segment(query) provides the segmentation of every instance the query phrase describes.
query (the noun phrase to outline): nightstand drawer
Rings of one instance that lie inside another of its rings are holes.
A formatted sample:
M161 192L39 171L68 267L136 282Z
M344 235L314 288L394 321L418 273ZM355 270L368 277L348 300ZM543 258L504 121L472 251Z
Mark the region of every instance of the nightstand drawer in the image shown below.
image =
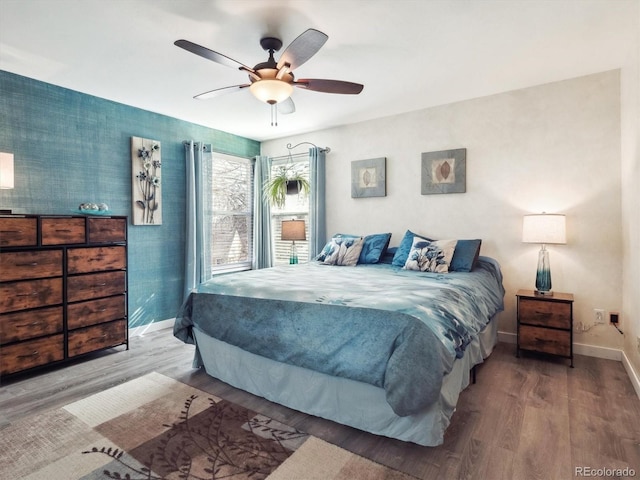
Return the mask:
M567 303L548 301L539 301L534 299L520 298L519 303L519 307L520 322L533 325L566 329L571 329L571 323L572 319L571 310L571 304Z
M571 331L557 330L525 325L520 325L518 336L520 349L529 350L557 355L567 357L571 355Z

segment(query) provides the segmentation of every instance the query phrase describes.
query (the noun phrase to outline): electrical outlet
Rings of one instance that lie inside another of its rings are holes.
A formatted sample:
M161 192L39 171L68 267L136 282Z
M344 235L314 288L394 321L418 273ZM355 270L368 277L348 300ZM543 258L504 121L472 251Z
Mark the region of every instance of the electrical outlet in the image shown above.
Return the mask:
M594 313L595 323L598 324L604 324L605 322L605 313L604 309L594 309Z
M619 324L620 316L619 312L610 312L609 315L610 323L616 325L618 325Z

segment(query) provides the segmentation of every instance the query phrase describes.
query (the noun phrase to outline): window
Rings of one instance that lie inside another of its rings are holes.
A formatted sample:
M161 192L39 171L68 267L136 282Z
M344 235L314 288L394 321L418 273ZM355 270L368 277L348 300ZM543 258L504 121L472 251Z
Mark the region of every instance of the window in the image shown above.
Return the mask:
M285 205L281 208L271 205L272 233L274 249L274 266L288 264L292 243L291 241L285 241L281 240L281 225L283 220L287 220L296 219L305 221L306 241L296 241L297 253L300 262L305 262L309 260L309 200L308 196L298 195L287 195ZM274 161L272 165L272 174L276 173L278 169L292 162L295 169L299 172L308 180L309 178L309 161L307 155L301 158L290 160Z
M203 175L203 188L208 194L205 200L204 214L205 222L204 234L205 268L209 267L211 275L223 272L246 270L251 268L253 239L253 162L247 159L214 153L210 165L206 166Z

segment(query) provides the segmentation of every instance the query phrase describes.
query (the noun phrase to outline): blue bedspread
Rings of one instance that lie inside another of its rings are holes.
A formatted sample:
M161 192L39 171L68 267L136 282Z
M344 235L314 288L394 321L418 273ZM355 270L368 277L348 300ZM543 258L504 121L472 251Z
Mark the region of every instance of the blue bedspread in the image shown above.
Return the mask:
M471 273L456 272L437 274L403 270L387 264L361 265L354 267L341 267L310 263L221 275L201 285L182 307L174 326L174 336L188 343L194 343L191 327L195 326L212 337L265 357L329 374L369 383L385 389L388 402L396 414L403 416L415 413L434 402L439 394L443 376L450 371L456 358L462 356L466 347L496 313L503 309L502 276L497 261L481 256L478 265Z

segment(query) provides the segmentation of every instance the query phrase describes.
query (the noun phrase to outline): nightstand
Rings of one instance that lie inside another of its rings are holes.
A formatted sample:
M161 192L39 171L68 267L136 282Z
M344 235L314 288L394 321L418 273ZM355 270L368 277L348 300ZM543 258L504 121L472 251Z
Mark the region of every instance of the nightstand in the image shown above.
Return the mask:
M520 355L520 350L549 354L570 359L570 366L573 367L573 294L556 292L548 296L536 294L533 290L518 290L517 295L517 348L516 357Z

